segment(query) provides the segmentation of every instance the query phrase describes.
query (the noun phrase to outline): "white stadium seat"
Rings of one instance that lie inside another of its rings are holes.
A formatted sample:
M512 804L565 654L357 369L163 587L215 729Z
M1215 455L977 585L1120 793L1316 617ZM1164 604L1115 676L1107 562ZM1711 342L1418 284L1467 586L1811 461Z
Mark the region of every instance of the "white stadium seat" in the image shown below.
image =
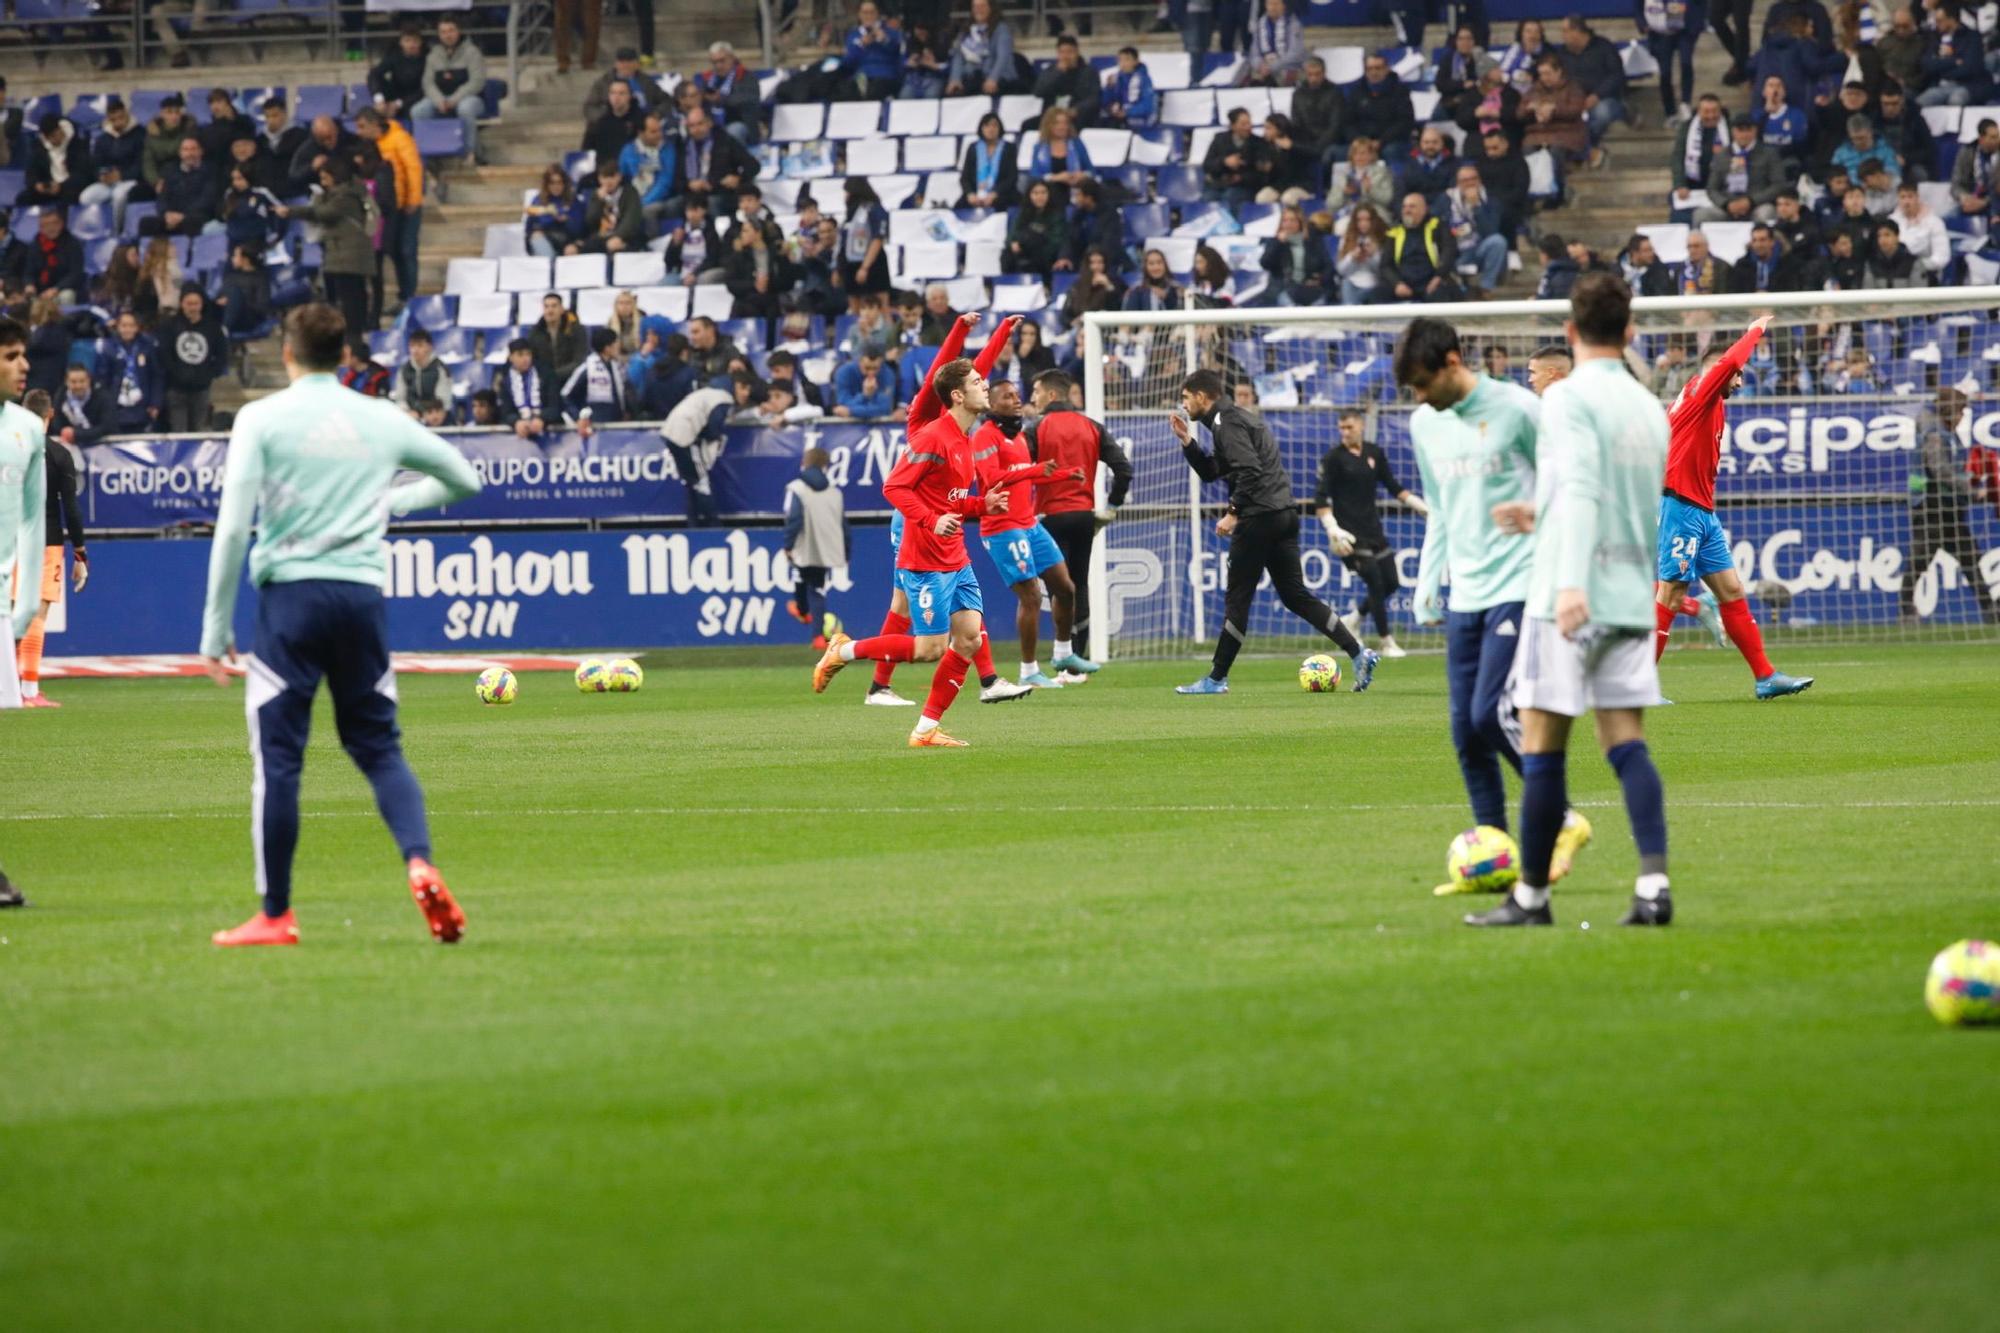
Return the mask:
M447 295L464 295L489 293L496 290L499 265L495 259L452 258L448 261L444 290Z
M846 174L853 176L871 176L891 174L899 169L900 145L896 139L877 136L848 142L846 149Z
M663 283L665 277L664 256L656 252L643 251L620 253L613 258L612 284L620 288L636 288L654 286Z
M504 258L498 261L498 276L495 289L506 292L543 291L551 286L550 259L537 256Z
M586 326L602 326L610 320L615 300L619 293L615 288L599 287L577 291L575 299L575 312L579 321Z
M1212 89L1169 91L1160 95L1161 110L1160 119L1162 124L1180 127L1199 127L1214 124L1216 119L1215 95Z
M1141 54L1157 91L1161 92L1188 88L1193 84L1191 57L1184 52L1149 51Z
M886 209L899 210L915 196L922 180L914 174L888 174L870 176L869 181Z
M965 274L985 278L997 278L1003 273L1002 256L1005 242L997 241L970 241L965 244L963 268Z
M946 98L938 104L939 109L937 133L944 135L967 135L976 133L979 120L993 108L993 99L985 96Z
M1010 94L999 98L998 112L1004 129L1009 132L1015 131L1030 123L1038 123L1043 110L1042 99L1031 94Z
M815 139L821 137L826 111L823 103L784 103L776 106L773 115L770 137L774 142L791 142Z
M510 294L490 292L460 295L456 325L468 329L492 329L512 325L514 300Z
M1110 128L1091 128L1081 131L1080 137L1094 167L1101 169L1113 168L1126 165L1134 138L1130 130Z
M961 175L957 170L939 170L930 172L925 179L921 194L922 202L931 206L948 208L956 206L962 197L963 187Z
M955 170L959 167L958 142L954 136L906 139L903 144L903 168L911 172Z
M983 279L969 276L949 279L945 283L951 306L961 311L986 309L989 304L987 285Z
M954 278L960 273L959 250L956 244L925 241L899 247L901 273L906 280L915 281Z
M882 102L838 102L828 105L825 132L825 138L837 140L861 139L878 134L882 116Z
M583 254L572 256L559 256L554 261L553 286L563 289L601 288L609 285L607 257L601 254Z
M724 284L698 284L692 290L690 316L703 316L715 320L730 319L735 299Z
M690 308L690 289L680 285L664 286L641 288L636 294L639 307L643 314L660 316L677 322L687 319Z
M885 133L896 138L935 135L938 131L940 102L928 99L898 99L890 102Z

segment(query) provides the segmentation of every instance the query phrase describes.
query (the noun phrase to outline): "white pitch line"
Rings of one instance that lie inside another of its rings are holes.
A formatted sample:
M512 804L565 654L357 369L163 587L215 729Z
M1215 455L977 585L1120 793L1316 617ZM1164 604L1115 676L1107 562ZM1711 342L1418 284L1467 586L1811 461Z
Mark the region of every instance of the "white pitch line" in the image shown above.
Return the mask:
M1242 813L1325 814L1343 811L1404 812L1464 809L1462 801L1425 803L1161 804L1088 805L895 805L840 807L793 805L573 807L455 810L431 806L433 817L490 818L546 817L553 818L600 817L808 815L1065 814L1237 814ZM1768 801L1668 800L1669 809L1741 811L1893 810L2000 807L2000 798L1932 800ZM240 820L246 816L240 811L152 812L0 813L0 822ZM379 819L374 810L302 811L305 819ZM1620 800L1574 802L1583 808L1618 808Z

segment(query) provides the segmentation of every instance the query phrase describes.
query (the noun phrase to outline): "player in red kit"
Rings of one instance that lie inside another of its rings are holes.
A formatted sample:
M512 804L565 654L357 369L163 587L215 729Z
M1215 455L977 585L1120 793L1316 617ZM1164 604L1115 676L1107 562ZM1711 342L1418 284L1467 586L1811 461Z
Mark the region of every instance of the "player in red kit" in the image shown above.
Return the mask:
M983 496L973 494L975 475L969 431L989 402L986 383L972 362L959 357L939 369L932 382L944 413L911 437L904 455L885 483L884 494L907 521L897 560L898 581L911 609L914 635L884 635L858 642L838 633L813 671L813 690L822 693L833 675L855 658L938 661L930 694L908 743L912 747L965 746L938 726L963 682L984 635L980 588L971 568L964 538L964 519L1008 510L1013 488L1003 487Z
M1077 591L1063 554L1038 517L1034 486L1055 479L1058 465L1053 458L1037 464L1022 434L1021 401L1017 387L1005 380L989 387L990 412L973 437L974 462L982 493L1013 486L1014 496L1006 513L982 515L979 533L991 559L1016 594L1022 684L1038 688L1062 688L1062 683L1041 672L1037 659L1037 644L1044 585L1050 602L1057 643L1070 640ZM1084 472L1078 466L1064 473L1063 480L1073 484L1081 481Z
M1712 589L1720 610L1722 628L1752 669L1758 700L1800 693L1812 685L1812 677L1792 677L1775 670L1764 653L1761 633L1745 601L1746 593L1731 556L1728 539L1714 511L1714 493L1727 400L1742 385L1743 369L1772 319L1767 314L1753 321L1746 333L1685 386L1669 411L1671 436L1659 522L1656 622L1656 660L1664 653L1673 620L1690 585L1698 579Z
M960 355L967 336L981 316L969 311L950 327L931 365L918 395L913 399L906 416L906 439L936 419L943 410L933 384L938 371ZM1001 679L993 663L988 641L983 637L973 663L981 685L980 702L995 703L1025 697L1032 690ZM864 698L865 704L881 706L909 706L913 703L896 694L890 686L896 661L882 658L876 662L874 678ZM982 377L989 374L1021 317L1009 316L973 362ZM911 627L908 599L900 586L892 588L892 603L881 628L880 635L907 635ZM892 549L900 550L904 528L904 517L899 510L892 518L890 530Z

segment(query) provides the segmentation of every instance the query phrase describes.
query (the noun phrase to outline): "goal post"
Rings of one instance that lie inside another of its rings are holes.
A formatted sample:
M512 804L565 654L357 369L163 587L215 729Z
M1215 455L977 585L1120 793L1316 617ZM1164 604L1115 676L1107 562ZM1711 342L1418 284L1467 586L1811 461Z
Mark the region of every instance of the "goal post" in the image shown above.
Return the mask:
M2000 323L2000 287L1948 288L1637 299L1629 367L1669 402L1709 351L1729 346L1759 314L1775 316L1727 413L1715 499L1736 564L1771 641L2000 642ZM1533 350L1562 340L1568 302L1511 301L1429 305L1090 312L1080 332L1086 408L1127 451L1135 474L1126 503L1098 545L1089 575L1093 651L1121 658L1199 656L1219 625L1227 541L1213 533L1227 490L1194 479L1167 424L1187 372L1207 367L1250 389L1278 444L1301 506L1308 504L1342 412L1360 411L1401 487L1422 492L1406 428L1413 405L1393 381L1394 341L1415 316L1444 317L1458 328L1470 364L1523 382ZM1408 646L1438 646L1439 636L1415 627L1409 602L1426 520L1381 493L1377 500L1403 583L1391 607L1392 632ZM1359 605L1363 583L1333 555L1316 522L1302 525L1305 579L1342 614ZM1270 596L1259 593L1250 618L1251 651L1295 651L1320 641ZM1708 638L1691 616L1676 623L1675 646L1702 646Z

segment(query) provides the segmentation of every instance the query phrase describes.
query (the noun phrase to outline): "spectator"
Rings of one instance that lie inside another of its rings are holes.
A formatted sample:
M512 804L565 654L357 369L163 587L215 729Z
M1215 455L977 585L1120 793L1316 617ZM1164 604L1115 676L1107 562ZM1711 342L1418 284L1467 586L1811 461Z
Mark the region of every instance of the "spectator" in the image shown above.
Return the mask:
M1538 79L1537 69L1543 58L1556 53L1546 40L1545 27L1541 20L1530 18L1517 23L1515 40L1498 60L1501 69L1517 92L1524 97L1531 91Z
M410 330L407 339L408 358L392 375L388 398L413 416L418 416L418 403L428 399L441 399L451 397L452 383L447 367L435 358L433 341L430 332L419 326Z
M590 352L563 383L561 395L568 418L576 423L579 434L587 438L599 426L619 423L629 419L627 389L618 335L610 329L598 328L590 331Z
M855 323L848 338L842 343L841 350L849 356L857 357L871 351L886 356L899 346L899 325L882 306L869 304L861 307L855 318ZM921 301L916 301L915 308L921 312Z
M1441 130L1433 125L1427 125L1420 134L1417 149L1412 155L1403 175L1403 183L1405 191L1422 193L1429 199L1439 199L1454 187L1459 164Z
M145 132L134 122L123 100L115 96L108 99L105 118L92 146L93 180L79 193L78 202L85 204L112 203L114 210L114 221L122 232L128 202L135 196L141 200L151 198L152 191L144 181Z
M347 162L331 158L319 171L321 190L316 200L296 209L281 205L277 211L281 218L297 217L320 227L323 247L322 274L328 301L340 309L350 331L361 331L372 327L367 319L368 283L375 270L375 251L367 220L369 205Z
M62 303L51 295L37 295L30 303L28 315L28 340L26 346L28 369L25 385L27 390L38 390L53 395L62 387L70 359L74 336L63 314Z
M1253 134L1251 115L1241 107L1230 110L1227 117L1228 130L1210 142L1203 161L1204 197L1224 202L1230 209L1239 209L1252 202L1269 181L1274 167L1269 146Z
M1871 162L1882 162L1884 158L1894 156L1891 152L1878 146L1875 139L1875 125L1871 118L1858 114L1850 117L1847 126L1847 142L1832 155L1832 165L1840 168L1848 174L1850 180L1861 180L1864 175L1864 165ZM1896 169L1891 169L1892 177L1900 173Z
M1582 17L1573 14L1564 21L1563 35L1564 51L1560 57L1570 81L1582 89L1585 95L1586 121L1593 146L1589 163L1594 170L1604 164L1605 154L1600 144L1611 126L1625 119L1626 82L1621 57L1616 46L1605 38L1594 33Z
M1043 373L1058 369L1055 354L1044 342L1042 326L1031 318L1017 325L991 379L995 382L1005 381L1017 387L1030 386Z
M1068 244L1065 253L1052 267L1057 270L1081 270L1084 254L1096 248L1107 256L1122 255L1124 242L1122 217L1116 209L1103 201L1103 188L1095 179L1085 179L1073 191L1073 212L1068 222Z
M1357 207L1370 205L1379 211L1388 209L1395 196L1394 178L1387 165L1380 160L1380 145L1373 139L1361 137L1349 144L1345 167L1336 167L1331 183L1330 202L1340 216Z
M476 390L469 399L469 424L478 427L495 427L502 424L497 396L491 388Z
M223 88L215 88L208 93L209 123L196 131L203 148L204 160L219 169L231 160L230 145L238 139L256 139L256 129L247 118L238 113L231 95Z
M705 112L699 87L692 79L682 80L673 93L674 103L668 115L669 132L685 138L690 119L698 112Z
M385 224L385 247L395 266L400 304L407 304L414 294L417 283L424 198L423 167L413 139L405 129L369 107L357 116L357 128L361 139L375 147L394 174L394 208L382 207Z
M1399 157L1408 153L1415 124L1414 110L1408 89L1390 69L1385 56L1378 52L1370 52L1364 59L1364 77L1348 87L1344 92L1347 115L1343 130L1350 140L1366 137L1376 141L1383 155Z
M1054 203L1047 181L1037 180L1029 185L1026 204L1018 210L1008 234L1003 258L1003 272L1015 274L1031 274L1049 281L1058 262L1068 263L1069 230L1066 211Z
M1074 114L1065 108L1055 107L1044 111L1040 121L1039 140L1031 161L1028 179L1047 181L1053 201L1060 207L1068 207L1070 187L1092 176L1094 169L1086 147L1077 135Z
M178 310L161 324L160 336L166 381L167 429L176 432L196 432L208 430L211 414L210 392L214 381L229 369L228 337L199 284L190 282L183 287Z
M589 123L581 144L582 150L594 153L597 164L616 163L627 145L636 139L642 126L644 114L634 98L628 84L621 80L610 84L606 111Z
M169 310L177 303L183 277L177 254L170 240L163 235L156 235L148 240L140 270L140 280L133 302L133 309L149 327L157 318L160 310Z
M566 246L585 234L584 205L561 166L553 163L545 171L541 188L524 210L524 229L527 247L531 253L548 257L564 252Z
M708 48L709 68L696 74L693 81L699 89L703 105L711 117L719 120L728 136L746 151L759 142L761 128L759 119L762 96L758 79L739 59L733 46L725 41L715 41Z
M1997 177L2000 177L2000 121L1984 117L1978 123L1976 140L1960 149L1954 163L1951 189L1960 212L1969 217L1988 217Z
M951 307L949 290L943 283L931 283L925 289L918 335L920 345L935 347L941 345L950 328L960 317L960 313Z
M1934 10L1935 29L1926 43L1926 53L1920 63L1920 83L1923 89L1917 99L1919 107L1981 105L1990 98L1992 81L1985 64L1983 45L1977 31L1963 24L1955 7L1947 3Z
M733 391L700 386L687 393L664 419L660 432L674 461L676 474L687 490L689 524L713 524L719 517L708 472L725 444L727 420L733 409Z
M675 193L686 202L698 196L708 199L712 214L723 215L734 211L736 190L745 182L755 179L758 173L758 164L745 147L730 135L716 132L713 118L706 110L697 109L687 116L680 158L681 179Z
M374 106L388 116L401 119L425 96L426 44L419 25L407 22L400 29L396 43L370 71L367 78L367 86Z
M566 383L571 372L588 356L589 347L583 326L558 293L550 292L542 300L541 316L528 333L527 339L534 353L536 364L557 384Z
M202 145L198 139L189 137L180 140L178 164L162 181L158 190L159 220L167 234L193 236L204 231L212 221L212 211L217 192L215 177L204 162Z
M966 148L961 170L961 205L970 208L1007 209L1019 204L1017 145L1004 139L1004 128L998 115L990 111L981 116L975 138Z
M1010 25L1001 17L994 0L971 0L970 20L953 46L947 73L946 96L966 94L998 95L1019 90L1014 48L1014 35Z
M164 406L164 378L157 343L150 334L142 333L137 315L127 310L117 317L114 336L99 355L104 382L114 398L115 408L111 429L114 434L135 434L155 431Z
M1456 121L1467 105L1476 105L1482 97L1481 82L1488 70L1499 70L1499 62L1480 46L1470 25L1461 23L1454 31L1451 47L1439 55L1433 84L1440 97L1440 113Z
M1898 225L1894 218L1878 219L1875 245L1867 259L1863 287L1869 289L1895 289L1920 287L1926 285L1915 255L1903 246Z
M1926 53L1926 41L1910 8L1901 6L1894 11L1888 29L1877 38L1874 47L1881 60L1885 78L1894 80L1907 89L1921 86L1923 57Z
M595 68L601 31L603 8L602 0L555 0L554 42L558 74L567 74L571 66L571 45L575 29L580 26L583 34L582 65L587 72ZM643 15L650 17L650 0L640 0L640 8Z
M1353 211L1336 256L1336 273L1339 279L1341 304L1350 306L1372 303L1386 299L1388 293L1384 265L1387 227L1380 214L1372 205L1362 204Z
M1830 232L1827 237L1829 282L1834 290L1861 290L1865 284L1866 264L1865 256L1856 252L1853 232L1843 229Z
M1826 7L1820 0L1774 0L1765 14L1764 36L1768 39L1774 32L1786 31L1800 19L1805 23L1805 37L1819 48L1831 50L1835 47L1833 24Z
M72 364L66 368L64 392L54 395L55 416L50 425L51 437L80 449L100 442L110 430L116 413L109 395L103 389L94 387L90 370L81 364Z
M1732 267L1728 289L1733 293L1769 293L1795 290L1791 283L1796 266L1789 263L1778 244L1772 227L1760 221L1752 227L1747 250Z
M1252 45L1239 80L1240 84L1262 86L1291 86L1299 80L1307 54L1302 22L1288 12L1286 0L1263 0L1262 14L1252 25Z
M114 248L105 270L93 288L91 302L112 311L130 308L136 299L140 283L140 252L136 241L120 241ZM0 263L0 279L6 276L6 266Z
M1206 243L1197 248L1193 262L1190 287L1197 308L1211 308L1233 304L1234 285L1231 271L1219 252Z
M845 217L842 227L841 285L847 294L851 312L866 304L880 304L890 285L886 248L889 236L888 215L872 185L863 177L848 177L844 185Z
M1347 104L1340 89L1326 78L1325 61L1316 55L1307 59L1301 81L1294 91L1291 112L1295 137L1301 149L1310 153L1323 165L1330 165L1341 158Z
M841 491L830 483L826 470L832 463L827 450L814 446L803 451L799 475L785 487L785 525L781 548L794 571L794 592L789 608L794 618L812 627L815 647L824 648L827 635L836 632L838 621L828 610L825 589L835 567L850 564L851 542Z
M1459 299L1460 291L1455 275L1457 252L1450 233L1437 218L1430 216L1426 199L1420 193L1406 193L1401 206L1401 223L1387 233L1387 258L1383 273L1396 301L1442 302Z
M438 41L427 53L422 84L424 98L409 109L413 122L455 115L463 126L466 157L478 162L478 120L487 113L483 93L487 78L484 56L475 43L464 39L457 19L446 13L437 20Z
M1811 173L1818 176L1830 167L1834 154L1848 142L1848 123L1856 114L1872 116L1873 112L1865 86L1856 81L1843 84L1833 102L1816 106L1812 112Z
M1704 93L1697 101L1693 118L1684 123L1678 131L1672 159L1674 209L1681 212L1692 207L1691 193L1705 192L1713 164L1729 143L1730 133L1719 96Z
M1853 253L1864 260L1874 245L1879 219L1869 206L1867 192L1857 186L1843 192L1840 198L1840 209L1828 231L1848 233L1853 241Z
M250 187L268 192L275 202L278 195L286 191L287 185L286 173L280 164L265 152L261 138L233 139L228 146L228 155L219 166L219 176L226 181L232 170L241 169Z
M192 134L194 127L184 111L184 102L180 94L172 93L165 98L157 115L148 125L143 147L142 177L148 187L156 191L168 175L179 165L179 144Z
M876 0L863 0L857 9L855 26L847 35L841 69L847 81L842 93L856 100L878 100L896 97L902 85L905 59L902 32L884 22Z
M1100 111L1111 126L1139 130L1152 128L1158 122L1158 96L1150 75L1136 48L1125 45L1117 54L1118 68L1109 78L1101 94ZM1321 82L1324 87L1324 67L1321 63Z
M1180 309L1184 304L1183 290L1173 281L1164 252L1157 249L1147 249L1142 257L1139 279L1125 294L1122 308L1127 311L1150 311Z
M259 252L282 233L283 225L278 213L279 203L269 192L254 186L243 166L234 166L229 169L226 188L219 202L220 220L231 245L253 247Z
M516 338L508 344L508 364L496 373L492 386L498 420L508 425L518 438L532 438L545 434L551 422L559 419L559 407L550 374L536 356L534 344L528 339Z
M354 152L360 141L339 126L333 118L321 116L311 122L306 140L295 153L288 166L288 194L304 193L310 186L318 182L320 168L329 160L340 160L352 167ZM153 141L149 137L148 148L150 154Z
M637 352L643 340L644 319L638 307L636 293L629 288L620 290L614 300L612 312L605 326L618 336L621 356L629 358Z
M1274 112L1264 121L1262 137L1270 163L1270 174L1256 198L1259 203L1297 203L1313 195L1318 189L1319 165L1315 155L1297 139L1294 123L1284 113Z
M731 362L743 357L731 338L722 334L713 320L705 316L694 316L685 326L689 347L687 359L703 382L714 382L726 376Z
M41 117L37 134L30 141L25 187L15 200L19 207L58 206L66 209L76 204L82 192L93 180L89 150L83 138L69 121L53 111Z
M780 298L791 289L797 277L781 246L770 243L778 234L774 226L746 224L733 228L730 240L731 251L725 266L725 281L733 297L732 317L774 320L781 314Z
M428 429L437 430L453 425L451 410L444 401L433 398L419 400L415 408L415 415L420 423Z
M1878 217L1890 215L1897 205L1896 183L1890 174L1888 166L1878 157L1865 160L1861 167L1862 187L1868 212Z
M1762 81L1762 103L1754 113L1753 121L1758 140L1778 151L1787 177L1794 178L1800 174L1809 139L1809 129L1806 113L1788 103L1786 85L1782 78L1772 74Z
M614 254L643 251L646 241L643 209L638 191L624 179L617 161L600 159L597 190L586 207L583 236L565 247L565 254L597 253Z
M944 97L951 50L936 24L913 13L904 17L905 42L904 81L899 96L911 100L935 100Z
M1311 234L1303 212L1296 204L1286 204L1280 214L1277 235L1264 243L1260 264L1269 276L1265 288L1252 303L1261 306L1313 306L1327 304L1332 299L1334 282L1333 267L1325 244Z
M1496 291L1506 275L1510 248L1509 234L1504 230L1499 209L1486 192L1476 167L1466 162L1458 167L1454 187L1445 194L1445 207L1440 211L1461 260L1470 260L1478 266L1478 290L1474 295Z
M1059 314L1064 328L1070 328L1087 312L1121 309L1125 291L1118 279L1113 260L1104 249L1093 247L1085 252L1079 268L1079 276L1064 298Z
M841 250L839 224L830 218L820 218L812 235L800 239L796 248L800 277L795 296L798 307L815 315L830 317L847 312L847 299L840 287L840 260Z
M825 396L820 387L799 373L797 357L789 351L779 350L771 353L767 359L768 385L771 390L782 390L791 396L793 401L803 407L808 406L824 413L826 406Z
M1634 233L1618 258L1618 268L1628 287L1636 295L1653 297L1674 295L1674 280L1666 265L1659 260L1652 239L1641 233Z
M1474 163L1483 185L1499 212L1503 234L1511 238L1520 234L1525 227L1531 205L1529 172L1525 160L1504 131L1494 130L1486 134L1483 141L1486 154Z
M1780 191L1775 202L1776 217L1772 224L1774 232L1789 253L1810 257L1816 255L1822 246L1822 239L1818 225L1811 216L1803 211L1800 198L1796 190L1789 187Z
M1550 56L1538 66L1536 86L1522 99L1521 112L1525 126L1523 144L1526 149L1548 148L1569 162L1596 160L1596 151L1592 149L1587 117L1589 104L1587 94L1575 81L1569 78L1562 63Z
M1740 113L1732 120L1729 146L1713 160L1707 184L1711 205L1696 210L1696 221L1749 220L1769 221L1775 217L1775 195L1787 184L1783 164L1775 149L1758 142L1755 121L1747 114ZM1713 201L1724 201L1718 207Z
M282 177L288 174L290 161L306 141L308 135L305 129L291 122L286 104L282 97L274 96L265 99L260 108L263 124L254 139L260 155L275 164L278 174Z
M657 354L649 359L643 354L627 366L647 419L664 419L683 398L699 384L698 373L689 362L690 350L686 335L677 332L668 334L658 342ZM646 362L642 371L640 362Z
M1837 77L1845 77L1847 71L1856 71L1872 96L1879 98L1886 76L1882 60L1873 43L1877 35L1873 6L1857 0L1848 0L1839 7L1833 48L1841 58L1841 71Z
M1035 83L1033 93L1042 100L1044 114L1051 109L1060 108L1069 111L1074 128L1080 129L1095 126L1098 117L1102 86L1094 69L1082 60L1076 37L1065 34L1057 40L1055 63L1042 73Z
M845 419L872 419L890 416L895 406L895 376L885 369L881 355L864 355L854 362L845 363L836 371L833 384L834 404L830 414Z
M1711 255L1706 235L1698 231L1690 231L1686 239L1687 254L1676 275L1676 294L1682 296L1715 295L1729 292L1729 272L1726 266Z
M61 305L77 305L79 295L87 290L85 259L81 244L68 230L64 215L59 209L50 208L37 217L37 236L17 249L10 279L26 292L36 296L53 298Z
M670 235L664 253L665 266L670 279L676 275L684 287L721 281L727 256L708 214L708 203L704 198L691 196L687 199L682 221Z
M1881 88L1876 131L1878 143L1893 152L1902 166L1901 179L1911 183L1932 180L1936 153L1934 138L1922 113L1910 103L1901 84L1886 81Z
M670 98L658 82L643 72L639 52L631 47L621 47L615 52L612 66L592 83L583 104L582 117L586 124L596 122L610 106L610 88L615 83L624 82L642 115L658 113L665 122L670 110Z
M1543 271L1539 279L1535 294L1536 300L1567 300L1580 272L1580 265L1570 253L1562 237L1551 232L1542 236L1537 245L1544 262Z
M1664 123L1672 126L1686 121L1692 114L1686 98L1693 96L1693 55L1707 16L1705 0L1638 0L1637 20L1641 38L1659 68L1659 87ZM1678 60L1680 100L1676 99L1674 73Z
M1840 78L1848 63L1839 53L1819 47L1810 35L1810 22L1796 15L1785 25L1773 29L1755 55L1751 67L1753 86L1760 88L1767 79L1777 77L1784 81L1788 101L1801 105L1811 104L1815 85L1824 77Z

